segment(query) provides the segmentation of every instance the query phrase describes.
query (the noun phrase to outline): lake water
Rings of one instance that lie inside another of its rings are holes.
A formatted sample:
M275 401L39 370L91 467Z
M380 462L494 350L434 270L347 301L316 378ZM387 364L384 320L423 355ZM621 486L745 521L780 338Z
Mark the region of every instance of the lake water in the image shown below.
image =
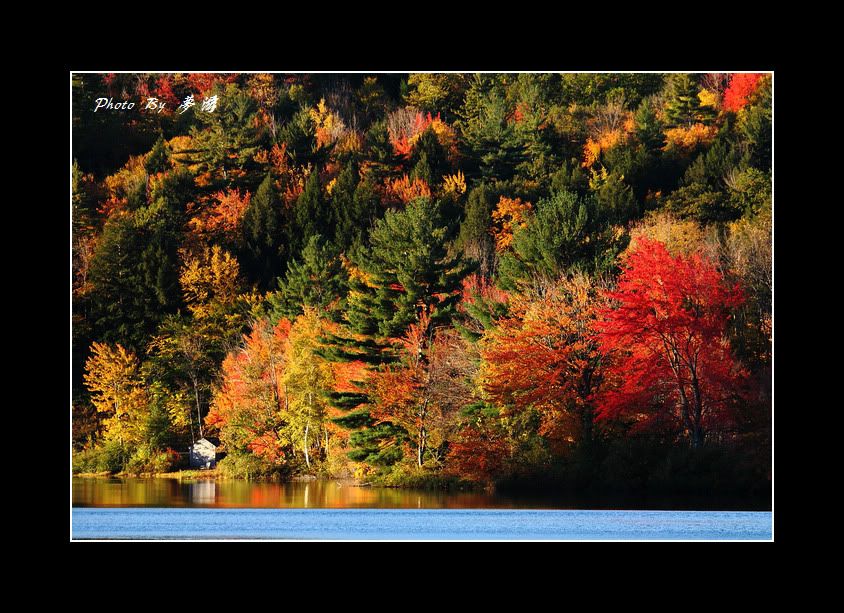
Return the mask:
M270 539L393 540L417 539L504 540L770 540L772 535L771 513L750 511L632 510L605 508L584 509L560 500L512 498L480 492L437 492L384 488L356 487L330 480L279 484L228 480L126 479L99 479L73 478L72 538L76 539Z

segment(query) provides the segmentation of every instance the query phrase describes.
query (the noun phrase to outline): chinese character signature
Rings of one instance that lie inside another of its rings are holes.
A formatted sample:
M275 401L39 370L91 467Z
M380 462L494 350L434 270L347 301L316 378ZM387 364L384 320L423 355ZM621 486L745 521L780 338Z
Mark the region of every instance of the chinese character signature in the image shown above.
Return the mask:
M177 107L177 111L182 114L190 108L194 106L195 104L194 98L192 94L187 96L181 104Z
M215 95L210 97L205 97L202 101L199 110L203 112L213 112L216 110L218 102L218 96ZM181 115L196 104L196 102L192 94L189 94L177 108L177 110Z

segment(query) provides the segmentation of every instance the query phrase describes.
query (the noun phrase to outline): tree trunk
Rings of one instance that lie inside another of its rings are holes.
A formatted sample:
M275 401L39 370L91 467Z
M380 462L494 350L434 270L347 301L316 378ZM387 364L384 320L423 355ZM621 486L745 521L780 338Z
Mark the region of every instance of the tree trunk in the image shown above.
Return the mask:
M309 453L308 446L308 439L310 420L307 420L306 427L304 437L304 453L306 462L306 466L310 469Z
M427 415L427 406L428 400L426 399L423 404L419 413L420 421L420 425L418 443L418 449L417 460L419 468L422 468L424 455L426 448L427 431L425 425L425 419Z
M687 434L691 437L692 443L692 447L696 447L695 438L695 429L690 416L690 405L680 371L681 363L679 356L675 350L673 353L674 360L670 362L676 378L681 401L681 419Z
M696 376L692 375L692 385L694 401L692 420L693 422L692 443L692 447L696 449L703 445L705 434L702 425L702 400L699 383Z
M420 429L418 443L418 449L417 460L419 468L423 467L424 456L426 449L427 433L426 429L423 425Z
M584 407L581 415L582 431L582 444L587 447L591 445L593 437L593 429L594 413L591 405L586 404Z
M689 400L684 385L681 373L681 365L682 361L676 349L672 347L663 339L664 346L666 350L669 363L675 376L681 400L681 419L685 432L690 436L692 447L696 447L696 437L695 428L690 416L689 407Z
M189 416L189 421L191 433L192 444L195 443L194 429L192 419L192 412L190 411L188 412Z
M424 433L424 428L420 430L418 445L418 449L417 460L419 468L421 468L423 464L423 460L422 460L424 452L424 438L423 431Z
M702 428L700 425L696 425L693 427L692 438L692 448L696 449L700 448L703 444L704 438L704 433Z
M582 436L581 435L582 444L587 447L591 445L593 436L594 410L592 406L589 402L584 402L583 408L581 414ZM581 398L585 401L591 395L592 389L592 369L585 369L582 378L582 386L580 392Z
M695 447L695 429L689 414L689 402L683 385L680 382L679 386L681 398L681 418L686 432L690 435L692 442L692 447Z
M200 437L201 438L205 437L202 430L201 415L200 399L199 397L198 384L196 380L193 380L193 384L195 393L195 397L198 419L198 426Z

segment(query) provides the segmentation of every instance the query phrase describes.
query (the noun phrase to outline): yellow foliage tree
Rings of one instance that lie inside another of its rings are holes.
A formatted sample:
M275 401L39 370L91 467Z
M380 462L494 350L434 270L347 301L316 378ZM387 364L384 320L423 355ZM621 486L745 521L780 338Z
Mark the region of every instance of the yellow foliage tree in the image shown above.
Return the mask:
M466 191L466 186L465 177L462 171L458 171L456 174L443 177L444 181L443 187L446 194L464 194Z
M206 248L200 257L188 258L183 267L179 278L184 299L193 315L199 319L205 318L215 313L222 308L231 307L239 297L240 283L240 274L239 265L235 257L215 244L211 249Z
M261 119L264 124L269 128L274 138L278 127L273 110L277 104L279 99L279 90L276 84L274 75L264 73L252 74L248 79L247 85L250 96L257 102Z
M191 156L197 152L195 143L191 137L187 135L182 135L173 138L166 143L172 154L172 159L176 162L186 166L190 172L195 173L199 171L201 165L192 158Z
M337 181L336 177L330 180L326 185L326 191L330 196L333 192L333 190L336 185Z
M140 377L138 360L134 353L117 344L112 346L104 343L94 342L91 347L91 354L86 363L84 377L85 384L92 393L91 401L98 413L104 416L105 437L109 440L117 440L122 444L131 444L141 442L147 409L147 399L146 390Z
M117 211L125 211L129 202L130 195L145 194L148 186L149 177L144 166L144 156L132 156L119 171L105 178L104 183L108 196L98 209L104 216L108 216Z
M513 240L513 233L517 227L524 227L527 222L527 216L532 207L530 202L524 202L519 198L513 199L501 196L496 208L492 214L493 220L496 224L496 228L493 229L493 234L495 238L496 250L500 252L508 248Z
M706 233L696 221L677 219L669 213L661 212L653 212L649 216L630 230L630 243L626 252L634 251L640 239L644 238L658 241L664 244L672 256L687 255L700 252L706 250L707 238Z
M718 93L707 89L701 89L698 95L700 102L701 106L706 106L714 108L718 108L720 101L720 97Z
M360 134L358 132L349 130L340 135L337 140L335 146L335 154L348 154L362 151L363 145L363 141Z
M584 146L584 160L582 166L585 168L589 168L597 161L600 153L608 151L616 146L625 142L627 138L627 133L621 129L615 129L602 132L594 139L590 137Z
M329 444L329 430L326 425L326 416L328 405L324 396L333 389L333 370L329 362L316 354L319 344L318 339L326 332L315 308L306 307L304 314L298 317L291 329L282 383L286 391L289 401L285 418L287 425L284 431L291 444L302 449L307 467L311 467L311 449L316 441L317 446L322 446L327 456Z
M689 127L682 126L665 130L666 141L665 150L673 148L688 152L693 150L701 144L708 144L715 138L718 128L714 125L705 125L701 123L696 123Z
M582 164L583 168L589 168L597 161L601 151L601 147L599 143L591 138L588 138L584 146L584 160Z
M315 126L316 133L317 147L323 147L334 143L346 132L346 126L338 115L330 110L326 104L325 99L321 99L316 108L309 111L310 116Z

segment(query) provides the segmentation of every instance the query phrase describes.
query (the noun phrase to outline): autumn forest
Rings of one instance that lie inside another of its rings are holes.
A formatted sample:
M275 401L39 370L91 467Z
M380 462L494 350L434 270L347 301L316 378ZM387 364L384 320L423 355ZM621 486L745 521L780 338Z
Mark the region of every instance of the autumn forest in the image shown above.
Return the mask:
M771 73L417 74L80 74L72 75L72 437L74 473L156 474L185 468L188 448L203 437L217 444L218 472L225 477L284 480L308 475L390 486L520 488L600 494L713 495L770 501L772 393L772 79Z

